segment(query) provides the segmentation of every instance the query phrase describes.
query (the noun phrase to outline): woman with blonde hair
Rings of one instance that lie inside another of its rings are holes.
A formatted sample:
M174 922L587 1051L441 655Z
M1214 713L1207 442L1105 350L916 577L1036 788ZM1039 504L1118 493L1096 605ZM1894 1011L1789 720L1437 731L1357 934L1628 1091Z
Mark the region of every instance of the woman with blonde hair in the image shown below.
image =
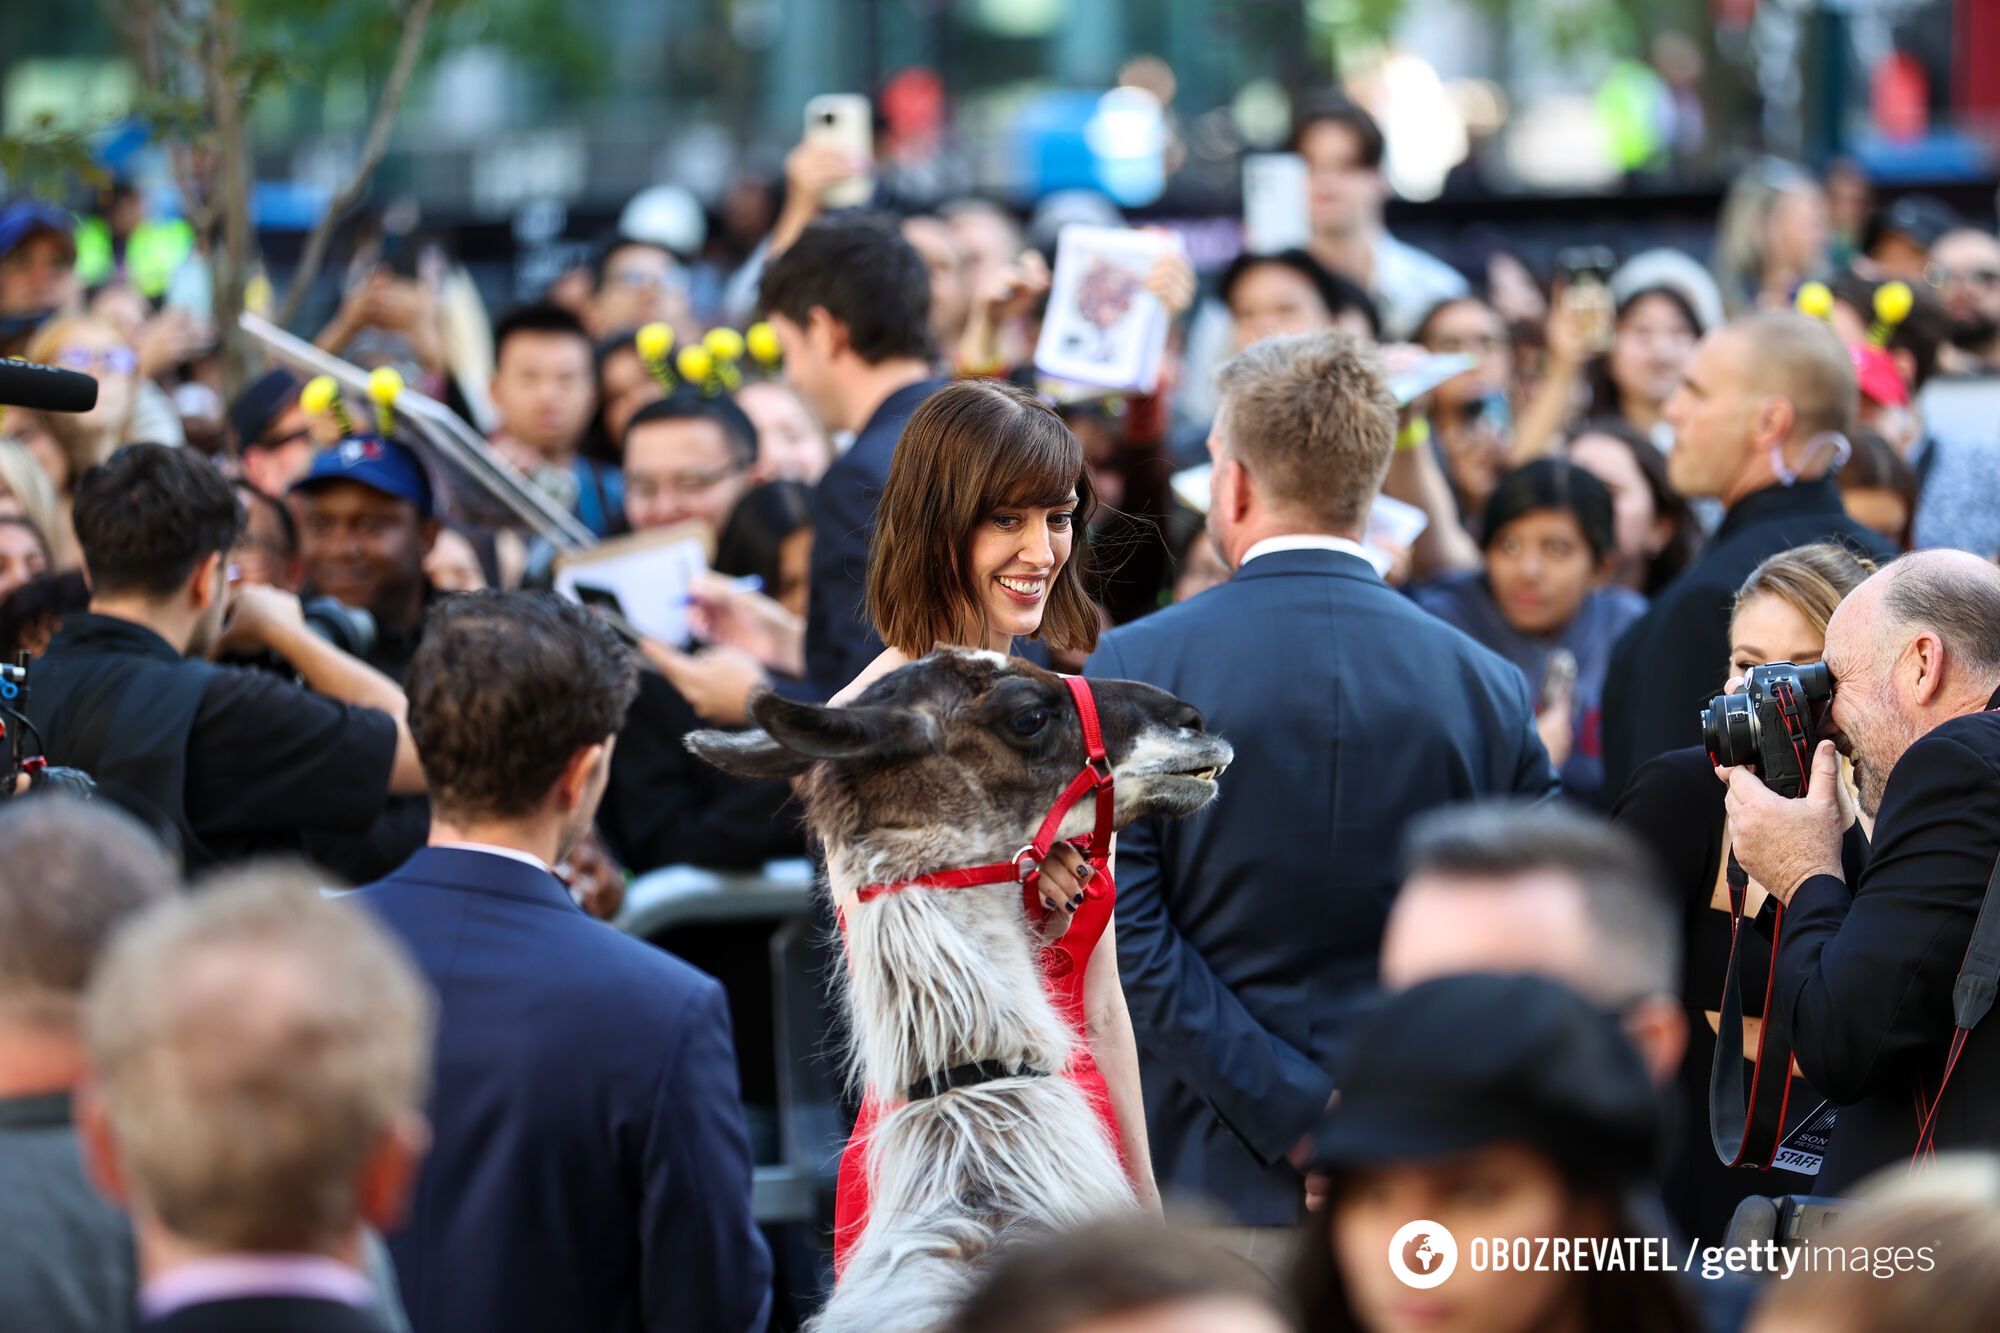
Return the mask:
M1803 169L1782 159L1766 158L1743 171L1733 181L1720 212L1713 273L1730 316L1761 308L1786 308L1798 283L1822 275L1827 267L1831 232L1825 193L1819 183Z
M65 567L55 546L67 536L67 522L50 478L25 445L0 435L0 515L14 515L26 520L49 545L58 568ZM8 424L0 420L0 431Z
M109 456L120 445L131 442L129 435L137 407L140 381L137 349L116 327L103 320L87 316L67 316L43 324L27 347L27 359L92 376L98 383L97 403L88 413L51 413L45 418L66 456L72 479ZM62 478L53 478L60 489L66 489Z
M1730 946L1730 895L1725 878L1730 844L1724 806L1726 790L1702 746L1666 752L1638 770L1611 815L1651 847L1683 903L1684 968L1682 994L1692 1036L1680 1076L1681 1135L1670 1154L1664 1185L1665 1200L1690 1235L1718 1242L1737 1204L1749 1194L1813 1193L1811 1176L1779 1170L1758 1174L1723 1167L1709 1141L1708 1087ZM1735 692L1749 668L1771 662L1816 663L1822 656L1826 625L1842 599L1875 571L1872 561L1835 542L1820 542L1777 553L1756 567L1737 591L1731 616L1729 661L1718 664L1717 692ZM1745 1051L1756 1051L1769 958L1755 948L1746 951L1744 968ZM1854 883L1867 847L1863 828L1851 821L1842 850ZM1745 904L1752 915L1762 906L1766 891L1752 881ZM1792 1089L1792 1101L1809 1111L1817 1101L1802 1084ZM1843 760L1842 783L1851 792L1851 775Z

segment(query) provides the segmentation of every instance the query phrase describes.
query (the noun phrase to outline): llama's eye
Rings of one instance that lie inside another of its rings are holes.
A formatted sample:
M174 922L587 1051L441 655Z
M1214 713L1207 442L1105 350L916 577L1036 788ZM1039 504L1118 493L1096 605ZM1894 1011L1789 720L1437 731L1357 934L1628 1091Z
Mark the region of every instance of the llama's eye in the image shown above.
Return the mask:
M1050 719L1049 710L1042 708L1033 708L1015 715L1009 722L1010 729L1018 737L1025 739L1039 734L1047 725Z

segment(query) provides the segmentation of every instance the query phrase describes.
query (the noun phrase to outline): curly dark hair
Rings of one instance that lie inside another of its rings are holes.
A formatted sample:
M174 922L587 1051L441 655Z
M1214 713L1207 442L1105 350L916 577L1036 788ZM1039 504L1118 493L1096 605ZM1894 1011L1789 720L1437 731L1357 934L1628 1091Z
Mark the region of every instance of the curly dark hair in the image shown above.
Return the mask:
M551 594L489 591L450 596L433 607L408 674L409 726L421 758L434 808L449 818L508 818L528 814L545 799L568 763L580 751L619 732L637 690L637 669L631 653L602 621L579 606Z

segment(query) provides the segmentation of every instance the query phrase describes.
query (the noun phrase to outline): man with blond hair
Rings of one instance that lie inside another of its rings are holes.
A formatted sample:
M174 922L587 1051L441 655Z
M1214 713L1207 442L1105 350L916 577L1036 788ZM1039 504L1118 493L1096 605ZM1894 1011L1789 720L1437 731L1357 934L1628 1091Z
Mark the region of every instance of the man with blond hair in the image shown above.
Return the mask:
M382 927L357 908L323 899L305 870L264 866L215 880L199 895L158 906L127 928L113 944L87 995L83 1026L93 1074L78 1108L86 1152L101 1188L132 1214L140 1261L140 1328L154 1333L382 1333L363 1268L364 1227L397 1227L429 1135L423 1113L432 1021L429 999L414 968Z
M1238 752L1215 806L1181 825L1142 820L1119 837L1118 962L1140 1047L1152 1155L1163 1191L1209 1197L1243 1227L1271 1229L1242 1239L1254 1258L1276 1257L1299 1206L1308 1133L1323 1116L1352 1021L1376 989L1376 960L1388 906L1400 879L1399 842L1406 821L1435 806L1486 794L1552 795L1557 780L1535 731L1532 701L1520 671L1389 588L1359 538L1396 446L1396 408L1378 364L1348 335L1328 331L1259 342L1223 367L1220 408L1208 446L1215 466L1208 535L1235 577L1201 596L1109 633L1085 667L1088 675L1148 680L1193 703Z

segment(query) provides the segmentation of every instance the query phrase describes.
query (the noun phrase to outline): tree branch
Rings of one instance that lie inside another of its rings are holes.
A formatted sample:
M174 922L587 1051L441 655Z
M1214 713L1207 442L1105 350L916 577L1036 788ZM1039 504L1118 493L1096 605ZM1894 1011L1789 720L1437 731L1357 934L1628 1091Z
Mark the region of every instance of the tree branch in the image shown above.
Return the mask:
M435 0L414 0L405 17L402 36L363 148L352 175L334 197L308 237L301 259L275 319L279 325L289 325L296 317L323 262L334 229L341 217L361 198L384 153L404 95L421 53Z

